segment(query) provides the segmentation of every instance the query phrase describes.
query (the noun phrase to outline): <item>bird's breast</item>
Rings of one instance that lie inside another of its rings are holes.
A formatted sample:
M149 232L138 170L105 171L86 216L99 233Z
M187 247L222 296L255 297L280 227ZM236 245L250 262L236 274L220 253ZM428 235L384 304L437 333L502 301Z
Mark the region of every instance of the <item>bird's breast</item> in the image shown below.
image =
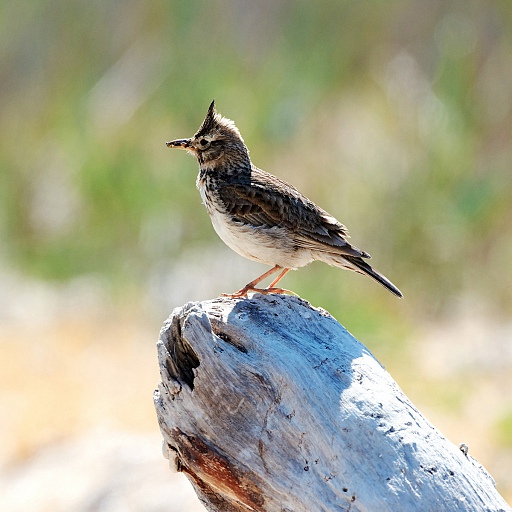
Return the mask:
M212 206L213 208L212 201L212 189L209 178L206 174L201 171L197 178L196 185L200 193L203 203L207 209L208 212L211 216Z
M257 226L234 219L226 209L214 185L208 175L204 176L200 174L196 183L205 206L210 216L214 229L223 242L240 255L249 259L269 265L278 265L289 268L295 268L305 266L313 260L310 250L298 249L290 238L288 231L285 227L277 226L267 227L259 225Z

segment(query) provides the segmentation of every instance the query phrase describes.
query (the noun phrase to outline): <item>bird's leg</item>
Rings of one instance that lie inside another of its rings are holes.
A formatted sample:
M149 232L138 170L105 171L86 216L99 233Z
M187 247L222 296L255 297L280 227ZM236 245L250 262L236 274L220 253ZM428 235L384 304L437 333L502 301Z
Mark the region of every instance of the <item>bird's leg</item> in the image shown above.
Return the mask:
M292 269L289 268L284 268L283 270L273 282L269 285L268 289L272 289L287 273Z
M256 285L269 276L282 269L282 267L276 264L275 266L243 287L243 288L236 292L232 294L221 294L221 296L233 298L238 298L247 296L248 292L252 291L264 294L275 293L294 293L287 290L279 288L273 288L274 285L283 278L290 269L286 267L279 275L271 284L268 288L261 289L256 287Z
M259 283L267 277L273 274L282 268L278 265L275 266L243 287L243 288L236 292L232 294L220 294L223 296L233 298L237 298L246 296L249 291L260 290L254 287Z
M295 293L289 290L281 288L275 288L275 285L292 269L288 268L284 268L282 272L278 276L267 288L258 290L259 293L268 294L273 293L280 294L284 294L288 293L289 294L296 295Z

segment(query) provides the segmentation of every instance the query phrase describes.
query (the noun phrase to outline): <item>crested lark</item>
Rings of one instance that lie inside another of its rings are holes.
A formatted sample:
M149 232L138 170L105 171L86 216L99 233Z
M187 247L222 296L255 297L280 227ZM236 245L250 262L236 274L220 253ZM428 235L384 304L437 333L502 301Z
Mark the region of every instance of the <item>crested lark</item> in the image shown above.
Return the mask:
M384 276L375 270L364 260L371 256L347 242L348 232L346 227L295 189L292 185L254 166L249 157L249 152L238 130L232 121L216 113L213 101L201 126L193 137L166 142L168 147L186 150L197 158L199 165L199 173L196 184L216 232L227 245L242 256L272 266L270 270L252 281L235 293L226 295L234 298L246 296L249 291L264 293L287 293L285 289L275 287L290 269L304 266L316 260L370 276L398 297L402 297L400 290ZM262 280L279 271L281 271L268 288L261 289L256 287Z

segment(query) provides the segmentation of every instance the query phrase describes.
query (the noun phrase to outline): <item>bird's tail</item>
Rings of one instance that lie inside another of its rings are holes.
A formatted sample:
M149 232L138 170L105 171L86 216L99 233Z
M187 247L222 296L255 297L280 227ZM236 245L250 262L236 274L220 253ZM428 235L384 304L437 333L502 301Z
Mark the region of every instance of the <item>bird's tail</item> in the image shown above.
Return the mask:
M404 297L403 296L402 292L390 281L383 275L373 268L360 257L344 256L343 255L343 259L349 262L352 266L357 267L352 270L360 271L369 276L379 283L395 295L400 298Z
M398 297L402 298L404 296L399 289L383 275L374 269L364 260L361 257L343 254L344 255L323 252L316 255L316 259L321 260L331 265L348 269L359 273L368 275L391 292Z

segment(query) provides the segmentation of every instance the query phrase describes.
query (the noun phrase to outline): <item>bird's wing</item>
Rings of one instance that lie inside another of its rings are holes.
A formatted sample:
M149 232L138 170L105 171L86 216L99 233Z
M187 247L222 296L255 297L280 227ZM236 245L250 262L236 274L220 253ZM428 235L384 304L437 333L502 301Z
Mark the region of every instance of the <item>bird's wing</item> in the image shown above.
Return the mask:
M269 228L276 227L283 227L289 230L290 236L298 247L321 251L330 252L368 258L368 254L358 249L347 242L348 232L346 227L325 211L301 194L292 186L272 175L265 173L259 169L253 168L250 182L226 182L218 188L219 195L228 213L236 221L256 226Z

